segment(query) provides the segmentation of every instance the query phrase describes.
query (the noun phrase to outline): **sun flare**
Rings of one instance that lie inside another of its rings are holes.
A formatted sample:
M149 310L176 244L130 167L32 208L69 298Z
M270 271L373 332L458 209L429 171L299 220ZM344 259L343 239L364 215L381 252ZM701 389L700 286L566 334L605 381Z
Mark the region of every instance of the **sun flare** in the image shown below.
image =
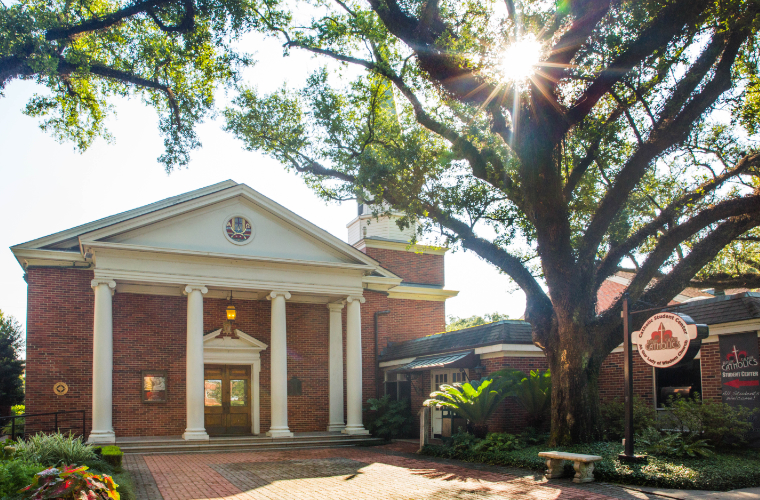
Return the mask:
M502 77L508 81L519 82L527 79L534 74L541 57L543 49L541 43L532 37L526 37L516 41L507 47L501 59L499 69Z

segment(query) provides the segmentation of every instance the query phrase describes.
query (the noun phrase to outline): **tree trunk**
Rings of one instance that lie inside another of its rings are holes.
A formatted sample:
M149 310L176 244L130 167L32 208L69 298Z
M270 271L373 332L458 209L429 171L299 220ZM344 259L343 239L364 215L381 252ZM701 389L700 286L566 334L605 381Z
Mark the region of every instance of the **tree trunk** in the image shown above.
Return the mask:
M596 441L601 435L598 382L600 361L595 359L592 346L588 342L588 335L582 325L575 324L560 326L559 335L553 336L557 341L556 345L550 345L546 351L552 379L551 424L550 445L563 445Z

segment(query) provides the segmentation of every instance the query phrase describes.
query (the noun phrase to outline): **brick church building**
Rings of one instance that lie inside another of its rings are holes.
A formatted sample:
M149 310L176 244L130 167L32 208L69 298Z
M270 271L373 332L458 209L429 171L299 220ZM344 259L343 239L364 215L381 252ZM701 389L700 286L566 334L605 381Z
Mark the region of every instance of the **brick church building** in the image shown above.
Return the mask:
M109 443L120 437L181 435L186 440L208 440L210 435L241 434L288 438L295 432L330 431L354 435L366 434L362 418L362 403L385 390L377 362L381 347L440 332L445 329L444 300L457 294L444 288L444 249L408 245L409 235L388 218L377 219L361 204L357 218L348 224L349 245L245 185L227 181L15 246L11 249L24 271L28 287L26 413L85 410L85 431L90 442Z

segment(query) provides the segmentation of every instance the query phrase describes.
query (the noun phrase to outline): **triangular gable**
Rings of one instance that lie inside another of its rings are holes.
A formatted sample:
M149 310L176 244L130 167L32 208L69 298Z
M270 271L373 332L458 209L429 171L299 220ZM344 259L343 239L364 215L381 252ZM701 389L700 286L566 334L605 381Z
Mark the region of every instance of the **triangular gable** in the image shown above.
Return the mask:
M79 247L79 236L97 230L156 211L218 192L238 185L235 181L227 180L215 184L156 202L124 212L49 235L16 245L10 248L34 249L67 250Z
M246 334L240 330L236 329L235 332L238 337L237 339L228 337L219 337L223 329L218 329L203 336L204 349L242 349L260 351L267 349L268 345Z
M222 183L120 214L14 247L29 249L62 249L77 239L82 244L89 242L145 248L172 249L222 255L288 259L303 261L357 264L372 266L383 277L398 278L380 267L377 261L244 184L227 181ZM233 215L242 215L251 218L256 231L249 244L242 245L230 244L223 232L225 219Z

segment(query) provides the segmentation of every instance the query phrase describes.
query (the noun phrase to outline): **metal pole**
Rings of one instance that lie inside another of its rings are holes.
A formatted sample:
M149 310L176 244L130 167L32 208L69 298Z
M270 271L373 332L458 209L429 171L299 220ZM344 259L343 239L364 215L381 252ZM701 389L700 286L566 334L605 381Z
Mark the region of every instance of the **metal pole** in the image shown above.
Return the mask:
M630 327L629 320L629 309L628 294L626 293L623 299L623 311L622 311L624 335L624 362L625 396L625 449L624 454L628 457L634 457L634 441L633 418L633 385L632 362L632 348Z

